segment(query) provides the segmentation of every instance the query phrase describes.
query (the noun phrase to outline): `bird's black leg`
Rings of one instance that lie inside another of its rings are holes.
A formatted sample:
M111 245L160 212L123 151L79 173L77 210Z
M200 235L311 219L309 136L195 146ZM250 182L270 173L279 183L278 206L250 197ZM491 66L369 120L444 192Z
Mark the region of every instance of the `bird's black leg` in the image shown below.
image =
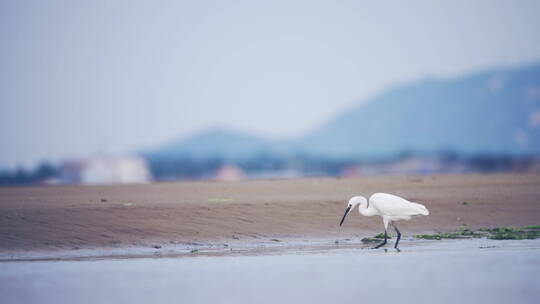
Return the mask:
M397 247L401 237L401 234L397 226L393 223L392 222L392 226L393 226L397 233L397 238L394 248L398 251L399 251L401 250Z
M387 232L385 228L384 239L384 241L373 248L374 249L375 249L379 248L387 243Z

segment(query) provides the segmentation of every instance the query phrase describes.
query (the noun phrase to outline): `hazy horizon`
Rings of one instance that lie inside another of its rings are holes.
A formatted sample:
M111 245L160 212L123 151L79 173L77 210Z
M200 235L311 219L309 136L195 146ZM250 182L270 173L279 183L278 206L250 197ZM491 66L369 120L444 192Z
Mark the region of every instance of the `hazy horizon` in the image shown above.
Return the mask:
M242 2L229 3L151 2L30 2L0 3L0 65L3 71L0 83L0 140L3 148L0 153L0 168L21 165L30 166L40 161L91 155L97 152L118 153L145 149L216 126L272 137L289 137L301 135L324 123L338 113L391 87L432 77L455 77L500 67L516 67L540 61L539 13L540 3L531 1L429 2L372 4L339 2L328 3L298 2L262 3Z

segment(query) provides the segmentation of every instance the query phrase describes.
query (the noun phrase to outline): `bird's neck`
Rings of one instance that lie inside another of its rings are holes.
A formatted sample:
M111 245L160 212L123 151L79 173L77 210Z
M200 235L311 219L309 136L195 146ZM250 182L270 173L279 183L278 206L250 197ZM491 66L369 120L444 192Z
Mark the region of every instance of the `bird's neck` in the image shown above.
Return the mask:
M359 212L364 216L371 216L375 215L375 210L372 205L368 203L369 204L364 205L363 203L360 207L359 205Z

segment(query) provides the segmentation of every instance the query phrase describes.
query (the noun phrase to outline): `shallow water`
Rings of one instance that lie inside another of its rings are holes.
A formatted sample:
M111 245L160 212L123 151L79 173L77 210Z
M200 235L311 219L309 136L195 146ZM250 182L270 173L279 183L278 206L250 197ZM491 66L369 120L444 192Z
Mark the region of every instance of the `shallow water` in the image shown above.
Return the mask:
M74 261L32 261L0 263L0 303L135 303L167 302L188 303L364 303L368 302L409 303L540 303L540 240L512 241L474 240L411 242L403 245L403 252L353 248L275 251L260 255L206 256L168 258L109 259Z

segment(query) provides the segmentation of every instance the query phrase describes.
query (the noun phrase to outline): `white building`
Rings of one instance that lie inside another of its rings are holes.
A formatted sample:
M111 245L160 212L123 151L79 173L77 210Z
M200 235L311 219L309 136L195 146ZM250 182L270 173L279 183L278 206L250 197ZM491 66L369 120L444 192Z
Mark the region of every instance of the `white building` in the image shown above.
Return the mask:
M63 183L76 184L115 184L138 183L145 183L151 181L151 175L149 171L145 160L139 157L133 156L125 156L123 157L98 157L79 160L65 161L61 166L61 179Z

